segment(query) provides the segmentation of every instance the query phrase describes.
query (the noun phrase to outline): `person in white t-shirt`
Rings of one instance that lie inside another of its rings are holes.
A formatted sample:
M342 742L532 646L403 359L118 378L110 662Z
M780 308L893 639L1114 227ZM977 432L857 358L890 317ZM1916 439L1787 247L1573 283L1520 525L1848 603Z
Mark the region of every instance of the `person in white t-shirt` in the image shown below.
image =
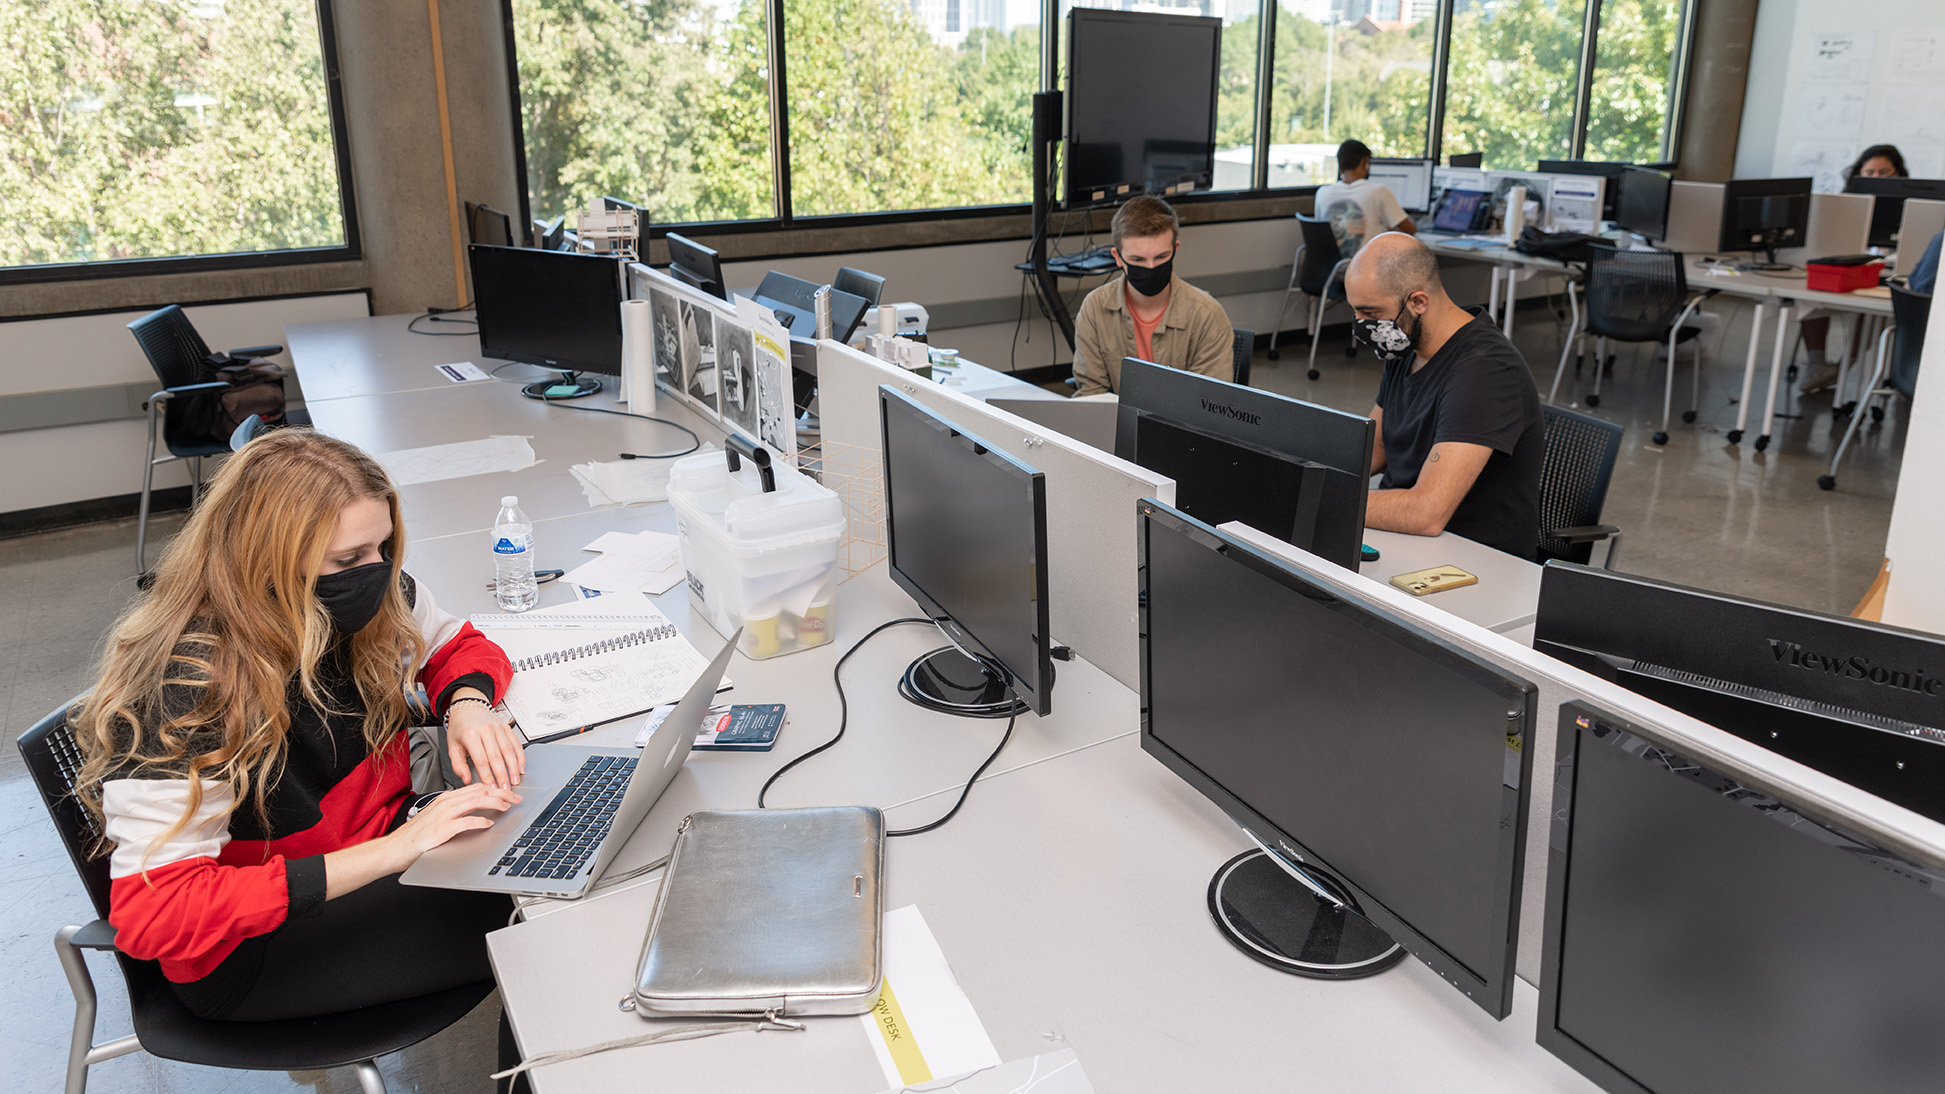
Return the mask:
M1346 140L1338 148L1339 181L1320 188L1315 197L1315 215L1331 223L1342 257L1351 258L1366 240L1388 231L1415 234L1416 228L1391 190L1369 179L1371 151L1362 141Z

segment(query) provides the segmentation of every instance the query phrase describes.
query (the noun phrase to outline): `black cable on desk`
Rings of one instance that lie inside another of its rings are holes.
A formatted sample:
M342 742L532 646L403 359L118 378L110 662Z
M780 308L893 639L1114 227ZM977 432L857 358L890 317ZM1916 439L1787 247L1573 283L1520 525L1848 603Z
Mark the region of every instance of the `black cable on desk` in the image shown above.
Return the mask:
M904 624L936 626L936 621L928 618L907 617L889 621L876 627L865 635L839 658L833 670L833 681L840 703L840 722L836 733L827 741L784 764L763 783L758 796L758 808L767 808L765 801L767 793L778 779L801 763L833 747L844 737L848 724L848 700L841 681L841 671L845 663L872 638L891 627ZM1016 712L1009 720L1000 742L966 782L953 806L942 816L922 826L886 832L889 838L921 834L940 828L956 815L968 797L971 787L996 759L1010 739L1017 719Z
M646 454L620 453L621 459L671 459L689 455L698 451L702 445L700 438L692 429L670 420L653 416L598 407L581 406L554 400L545 400L546 405L562 409L622 416L663 424L679 430L691 437L692 443L690 447L679 452L664 454Z
M423 336L460 336L477 337L477 319L443 318L444 313L437 313L428 311L418 315L408 322L407 332ZM464 330L444 331L424 330L418 329L417 324L428 319L437 322L472 324Z

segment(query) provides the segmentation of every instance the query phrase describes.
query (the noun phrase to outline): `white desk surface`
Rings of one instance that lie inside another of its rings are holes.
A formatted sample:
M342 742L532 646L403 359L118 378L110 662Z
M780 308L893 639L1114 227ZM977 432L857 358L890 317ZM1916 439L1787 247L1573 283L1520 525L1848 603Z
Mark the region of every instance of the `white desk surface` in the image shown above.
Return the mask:
M1380 552L1380 560L1360 565L1360 575L1385 584L1394 576L1441 565L1454 565L1478 577L1476 585L1434 593L1423 598L1423 602L1496 632L1505 632L1531 623L1535 618L1542 566L1454 534L1444 533L1433 538L1366 528L1363 541Z
M484 358L472 322L418 322L419 330L450 333L419 335L406 330L412 316L394 315L285 325L285 339L307 402L358 395L378 395L425 388L453 387L433 366L468 360L488 371L507 362ZM505 375L527 381L545 375L545 370L514 364L507 367ZM471 312L453 318L472 319Z
M1518 982L1512 1016L1496 1023L1414 959L1371 979L1341 982L1311 980L1270 971L1221 938L1206 908L1206 886L1215 869L1248 845L1234 823L1125 737L981 783L958 818L935 833L890 842L886 866L886 907L918 905L1003 1060L1072 1046L1097 1090L1125 1092L1320 1090L1554 1092L1595 1090L1533 1041L1538 993ZM615 1008L629 987L655 894L652 884L602 897L489 935L490 952L524 1051L536 1053L648 1032L657 1024ZM822 1017L802 1033L749 1033L607 1053L543 1068L534 1073L538 1091L638 1089L651 1074L658 1089L870 1094L885 1085L857 1020ZM891 813L894 825L929 815L941 806L925 801Z

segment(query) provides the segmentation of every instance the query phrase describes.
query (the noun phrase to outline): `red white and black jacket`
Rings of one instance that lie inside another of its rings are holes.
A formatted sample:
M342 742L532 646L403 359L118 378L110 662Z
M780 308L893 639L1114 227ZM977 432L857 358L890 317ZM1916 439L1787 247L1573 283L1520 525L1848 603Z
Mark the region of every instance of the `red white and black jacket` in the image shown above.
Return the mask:
M210 975L245 939L274 931L291 917L318 914L326 898L324 854L372 839L391 829L410 794L409 742L402 732L374 755L364 742L362 701L348 671L348 642L338 642L318 670L329 709L314 708L293 685L285 767L266 797L267 825L251 802L236 803L227 784L202 780L202 800L186 826L162 838L187 813L191 785L185 763L179 771L129 767L110 774L101 786L107 838L112 843L110 921L117 929L117 948L139 959L157 960L168 979L184 984ZM471 625L437 608L430 593L406 576L402 585L430 652L416 675L441 713L453 690L469 684L495 697L504 693L512 671L504 652ZM200 688L178 686L165 690L162 706L168 711L188 710L200 697Z

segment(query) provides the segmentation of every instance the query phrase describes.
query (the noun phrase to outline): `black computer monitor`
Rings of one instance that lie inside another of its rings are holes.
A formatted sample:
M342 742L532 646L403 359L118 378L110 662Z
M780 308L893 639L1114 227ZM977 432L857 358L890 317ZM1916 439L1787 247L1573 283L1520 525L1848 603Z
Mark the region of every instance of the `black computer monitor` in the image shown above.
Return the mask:
M1218 869L1209 897L1210 910L1236 947L1275 969L1328 978L1368 975L1412 953L1497 1019L1510 1012L1537 688L1445 640L1371 598L1326 584L1249 544L1152 500L1139 502L1141 746L1239 823L1266 853L1249 852Z
M1354 571L1358 568L1375 432L1373 419L1134 358L1125 358L1121 370L1115 444L1116 456L1176 479L1176 503L1182 510L1213 525L1238 520Z
M488 205L466 202L465 207L467 219L469 243L505 247L514 245L509 216Z
M1430 210L1435 162L1428 159L1413 159L1372 157L1369 163L1369 179L1390 189L1406 212L1421 213Z
M1478 169L1483 166L1483 152L1471 152L1467 153L1456 153L1447 157L1447 165L1451 167Z
M544 399L574 398L600 391L600 382L577 374L590 372L619 376L622 352L620 303L623 298L622 264L607 256L475 244L469 250L482 355L560 370L563 378L528 384L522 391L530 397Z
M1612 221L1618 217L1618 191L1621 177L1632 165L1620 162L1576 160L1554 160L1542 159L1537 162L1537 172L1549 174L1565 174L1602 177L1608 180L1603 193L1601 218Z
M1898 246L1904 203L1909 198L1945 201L1945 179L1877 178L1854 176L1846 180L1845 193L1871 194L1875 197L1869 235L1868 246L1889 248ZM1914 246L1923 246L1926 241L1914 241Z
M815 337L815 295L824 285L773 270L766 273L756 291L755 300L772 310L777 319L793 337L810 338ZM841 342L848 342L869 306L864 297L832 287L830 294L832 337Z
M1945 1088L1945 1045L1930 1020L1945 1006L1945 862L1866 834L1828 798L1733 769L1658 725L1620 717L1588 701L1561 707L1555 765L1537 1040L1541 1046L1609 1092L1667 1094L1806 1094L1813 1091L1932 1092Z
M1020 710L1049 715L1054 677L1049 629L1046 500L1043 474L1007 456L891 387L879 388L886 537L889 573L953 643L913 661L901 684L901 694L923 706L976 716L1009 716Z
M639 225L645 229L649 222L647 209L642 205L622 199L610 196L603 196L601 200L605 212L633 211L637 214Z
M1672 191L1673 175L1657 170L1629 166L1625 168L1614 189L1618 190L1617 209L1613 219L1617 228L1639 235L1648 240L1660 240L1666 238L1669 207Z
M1066 194L1070 206L1123 198L1145 188L1157 193L1208 188L1213 179L1221 22L1218 18L1073 7L1069 13L1066 94Z
M1807 230L1813 178L1803 177L1775 179L1737 179L1724 183L1722 219L1717 250L1722 252L1759 251L1765 255L1763 262L1745 264L1744 268L1778 270L1789 268L1778 263L1775 256L1778 249L1802 244Z
M1534 648L1880 797L1945 823L1945 728L1945 638L1846 617L1762 602L1556 561L1543 570L1533 641Z
M664 237L672 260L667 272L673 277L705 293L727 301L731 299L723 278L719 253L680 234L669 231Z

